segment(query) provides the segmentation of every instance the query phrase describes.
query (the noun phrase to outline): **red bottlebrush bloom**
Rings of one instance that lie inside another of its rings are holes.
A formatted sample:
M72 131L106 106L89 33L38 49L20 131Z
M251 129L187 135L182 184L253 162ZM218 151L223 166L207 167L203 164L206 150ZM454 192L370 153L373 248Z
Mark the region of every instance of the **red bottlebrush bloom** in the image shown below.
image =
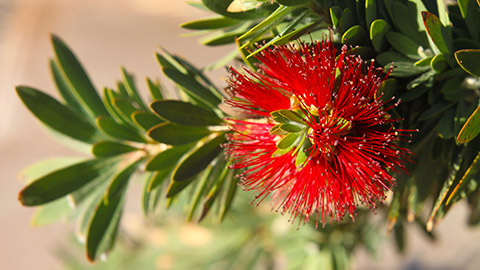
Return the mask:
M375 94L390 72L385 75L382 69L369 65L358 56L352 55L345 45L337 55L332 41L326 40L310 44L301 44L297 50L293 45L275 46L258 53L257 59L261 62L258 73L246 70L243 75L232 68L229 83L233 97L226 102L249 113L248 120L230 120L230 127L234 131L229 137L227 151L233 162L232 168L244 168L241 181L245 189L258 191L257 199L261 202L268 194L272 196L275 209L291 214L292 221L301 216L300 221L307 222L312 214L317 214L317 227L319 219L324 225L327 219L340 221L347 211L353 219L359 202L375 209L375 202L385 200L385 191L394 185L393 171L405 170L404 163L411 153L408 149L399 147L396 143L409 134L404 130L397 130L393 125L399 119L392 119L388 112L392 107L384 107L385 103Z

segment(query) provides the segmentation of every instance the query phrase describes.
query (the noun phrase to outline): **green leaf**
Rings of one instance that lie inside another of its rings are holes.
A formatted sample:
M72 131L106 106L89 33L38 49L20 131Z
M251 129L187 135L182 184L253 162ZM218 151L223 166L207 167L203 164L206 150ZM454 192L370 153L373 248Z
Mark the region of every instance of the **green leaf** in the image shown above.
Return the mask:
M370 37L373 46L376 51L379 52L384 50L386 41L385 35L389 30L390 26L389 28L388 23L381 19L376 19L378 20L373 21L370 27Z
M162 188L156 188L163 182L166 177L161 177L159 183L154 188L150 188L152 184L156 179L159 174L159 172L154 173L152 172L147 174L143 190L142 203L142 209L145 216L146 216L153 212L163 197L164 197Z
M343 11L340 7L336 6L334 6L329 9L330 13L330 17L332 24L333 27L337 28L340 21L340 19L342 15Z
M196 179L194 178L193 178L186 181L177 181L171 180L167 189L166 196L168 199L172 199L173 198L188 186Z
M160 84L160 82L156 81L155 82L153 81L149 78L146 79L151 98L154 100L159 100L164 99L164 96L162 92L162 88Z
M348 8L345 8L343 12L339 22L339 27L341 31L341 33L343 33L348 29L353 26L356 25L352 11Z
M287 149L291 146L292 146L295 141L296 141L299 136L299 134L294 133L290 133L280 140L277 144L277 148L282 149Z
M89 223L86 242L87 258L91 261L95 261L99 255L108 251L112 247L116 237L123 207L124 196L118 196L107 204L101 199L95 210L94 215Z
M110 141L102 141L95 143L92 148L92 152L95 156L100 157L109 157L123 154L135 151L138 151L139 149L130 145L118 142Z
M289 13L294 9L286 6L279 6L278 9L277 9L266 18L262 21L256 25L247 32L238 38L239 42L246 39L265 28L269 28L273 27L274 23L289 14Z
M245 33L248 25L247 25L240 27L233 30L228 30L216 31L210 35L207 36L200 39L201 44L209 46L216 46L234 43L236 39L237 38Z
M48 95L38 90L29 87L19 86L16 89L19 96L27 108L43 123L54 130L74 139L89 143L92 143L102 137L91 124L73 112L67 107Z
M191 223L193 215L198 205L200 200L208 185L212 178L211 174L213 166L211 163L205 170L202 175L196 186L195 191L192 196L191 201L188 207L188 211L186 217L186 221Z
M456 104L454 103L442 101L435 103L433 106L426 110L420 115L418 119L419 121L423 121L431 118L437 115L446 110Z
M193 77L183 74L177 70L169 68L163 68L164 74L177 84L182 87L185 92L206 104L215 108L222 101L207 88L201 84L196 80Z
M440 21L437 16L427 11L423 11L422 14L423 21L428 34L439 51L446 55L450 55L453 48L452 37L450 31L449 33L443 24Z
M402 34L395 32L387 32L386 37L389 42L394 49L408 57L414 59L420 59L418 53L418 51L419 45L415 42L406 36Z
M134 125L135 125L133 120L130 116L137 110L132 104L132 103L122 98L116 98L114 99L113 100L113 105L116 109L116 110L121 116L125 123L130 124L135 127Z
M476 41L480 41L479 34L480 28L479 30L480 24L480 13L479 9L474 0L458 0L457 2L462 16L467 27L469 33L472 38Z
M107 205L116 199L123 194L126 189L128 182L132 175L137 169L138 167L144 160L143 158L138 158L131 161L125 166L118 171L113 177L110 182L105 194L104 198Z
M146 171L154 171L161 170L167 168L173 167L180 159L186 152L192 148L193 144L189 144L185 145L181 145L169 148L159 153L150 159L146 164Z
M443 54L436 54L432 59L430 63L431 68L436 72L439 73L448 68L448 64L446 60L447 60Z
M226 27L235 25L240 23L242 21L240 20L224 17L212 17L210 18L206 18L188 22L186 23L180 24L180 28L181 27L194 30L204 30L225 28Z
M206 168L215 157L222 151L221 144L225 142L226 138L224 133L220 133L215 137L207 141L202 142L197 145L194 149L184 156L175 169L172 175L172 179L175 181L184 181L189 179L201 172L205 168Z
M368 44L368 37L366 32L363 27L359 25L355 25L347 30L343 35L341 41L345 44L354 46L359 45L364 45Z
M21 182L28 184L37 179L62 168L78 163L85 159L82 157L57 157L55 158L50 158L39 161L32 164L21 170L19 174L19 178L23 181Z
M170 174L173 169L173 165L169 167L165 167L161 169L156 171L154 175L150 180L147 187L146 187L148 192L153 192L158 187L168 178Z
M455 136L454 129L454 125L455 109L451 108L444 113L439 122L437 126L437 129L440 137L444 139L449 139L454 137Z
M211 132L208 128L204 127L194 126L189 126L179 125L172 123L162 123L152 128L148 131L148 135L155 140L166 144L175 145L190 143L198 140L210 134Z
M464 124L457 137L457 142L462 143L466 143L474 139L480 132L480 106L479 106L468 119L465 124Z
M298 124L284 123L285 124L281 124L279 128L284 131L291 133L296 133L301 131L305 129L305 126L299 125Z
M50 62L50 69L53 76L54 81L58 91L68 106L76 112L85 117L89 120L90 117L82 107L75 97L73 92L69 87L57 63L52 59Z
M222 123L222 120L214 113L201 107L186 102L175 100L160 100L154 102L150 104L150 107L161 117L166 120L176 124L194 126L199 126L218 125Z
M201 0L204 6L218 14L231 18L244 20L251 19L255 19L267 16L270 11L262 7L253 9L243 10L236 12L230 12L228 8L233 1L234 0Z
M112 89L107 88L103 88L104 97L103 95L103 101L107 111L109 112L110 116L118 122L128 124L130 123L129 119L126 119L116 106L114 106L113 102L115 98L117 98L121 96L122 95Z
M139 107L140 108L144 110L148 110L141 98L135 85L133 76L126 71L124 67L121 68L121 69L123 77L123 84L125 87L128 94L136 103Z
M382 98L380 99L386 102L390 100L394 95L396 91L397 86L397 82L396 79L390 78L382 82L375 95L375 99L377 99Z
M480 50L468 49L464 50L456 51L455 56L457 62L462 68L464 70L470 74L477 77L480 77Z
M32 218L30 224L33 226L43 226L51 224L56 221L63 217L68 213L72 211L72 209L69 205L68 200L64 198L59 199L39 207L38 208Z
M226 186L221 198L220 204L219 217L219 222L223 221L231 206L235 197L236 191L238 186L238 182L236 178L234 177L235 173L231 172L229 173L228 173L224 181L225 183L226 181Z
M103 116L97 118L97 126L107 135L117 139L137 142L144 143L147 141L134 129L130 126L124 125L118 123L110 117L101 117Z
M51 38L57 60L69 88L75 92L73 94L81 105L88 113L93 118L102 115L108 115L108 114L96 90L82 66L73 53L61 39L52 34Z
M274 0L278 3L285 6L293 6L307 4L311 1L309 0Z
M153 127L164 122L165 121L159 118L159 117L152 113L143 111L135 111L131 116L132 119L137 126L146 131L147 131Z
M47 203L62 197L82 187L102 174L106 167L112 166L118 161L115 159L94 159L72 165L50 173L37 179L23 189L19 194L19 199L22 204L26 206L34 206Z
M375 0L366 0L365 3L365 19L367 27L370 27L376 18L378 18L376 5Z

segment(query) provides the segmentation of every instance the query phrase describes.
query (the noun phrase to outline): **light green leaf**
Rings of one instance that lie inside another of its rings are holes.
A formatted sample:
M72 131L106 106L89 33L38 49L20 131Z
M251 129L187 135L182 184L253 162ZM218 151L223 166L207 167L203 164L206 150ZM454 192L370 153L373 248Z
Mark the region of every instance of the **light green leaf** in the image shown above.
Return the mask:
M277 148L282 149L287 149L292 146L295 141L296 141L299 136L299 134L294 133L290 133L280 140L277 144Z
M387 32L386 37L389 42L394 49L408 57L414 59L420 59L418 52L419 45L415 42L406 36L402 34L395 32Z
M130 145L118 142L110 141L101 141L96 143L95 143L92 148L92 152L95 156L100 157L107 157L119 155L139 150L139 149Z
M59 199L39 207L38 208L32 218L30 224L33 226L43 226L51 224L57 221L63 217L67 214L73 210L69 205L67 198L61 198Z
M373 21L370 27L370 38L372 42L374 49L378 52L382 51L384 49L386 41L385 36L385 35L389 30L390 27L388 25L385 21L381 19L376 19L378 20Z
M480 132L480 106L479 106L468 119L465 124L464 124L457 137L457 142L462 143L466 143L474 139Z
M188 22L186 23L180 24L180 28L181 27L194 30L215 29L225 28L226 27L235 25L240 23L242 21L240 20L224 17L212 17L210 18L206 18Z
M107 135L117 139L137 142L144 143L147 141L138 133L138 131L130 126L124 125L118 123L110 117L101 117L103 116L97 118L97 126Z

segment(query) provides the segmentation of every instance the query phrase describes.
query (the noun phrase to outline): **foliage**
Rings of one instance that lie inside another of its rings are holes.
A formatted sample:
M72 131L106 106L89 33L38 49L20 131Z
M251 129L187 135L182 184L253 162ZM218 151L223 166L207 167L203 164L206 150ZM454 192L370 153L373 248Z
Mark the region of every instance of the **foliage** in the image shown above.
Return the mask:
M416 154L415 163L409 164L410 175L397 176L397 186L385 212L389 229L393 229L400 248L403 242L403 222L414 222L431 232L457 202L465 199L471 209L469 223L476 226L480 221L480 193L479 184L480 150L479 132L480 6L474 0L444 1L397 0L380 1L365 0L243 0L205 0L191 5L216 13L215 17L184 23L182 27L209 34L200 41L211 47L235 42L238 49L217 62L200 69L178 56L162 50L156 56L163 73L174 82L179 99L173 99L157 80L147 79L150 101L146 102L140 97L133 75L124 69L115 89L104 88L101 97L71 49L60 38L53 36L52 41L55 56L49 64L61 99L56 99L32 87L17 86L17 93L28 109L60 140L65 140L73 148L91 153L91 157L47 160L28 168L23 173L28 184L19 194L20 203L27 206L39 206L34 223L45 224L69 212L76 220L79 238L85 240L88 259L93 261L112 249L117 238L127 187L135 177L144 182L141 205L146 216L151 216L164 200L167 209L177 202L185 208L187 221L203 221L212 211L218 221L224 220L232 205L237 191L236 170L230 170L222 146L229 131L224 125L225 119L236 116L233 112L220 109L224 92L216 87L205 75L206 71L221 67L235 59L249 66L255 66L255 55L269 46L301 41L322 40L330 28L338 47L344 44L356 47L356 53L386 68L395 67L388 80L384 82L378 95L392 104L391 97L397 97L402 102L390 112L402 118L402 129L418 130L411 142L401 142L401 146L409 148ZM333 256L332 267L339 269L346 267L356 245L362 243L362 239L347 236L372 227L371 215L364 212L352 225L336 224L319 229L318 233L326 235L312 240L327 256ZM330 241L334 234L349 240L349 244ZM257 217L252 223L261 224L266 217ZM304 235L295 244L304 245ZM241 230L230 227L227 232Z

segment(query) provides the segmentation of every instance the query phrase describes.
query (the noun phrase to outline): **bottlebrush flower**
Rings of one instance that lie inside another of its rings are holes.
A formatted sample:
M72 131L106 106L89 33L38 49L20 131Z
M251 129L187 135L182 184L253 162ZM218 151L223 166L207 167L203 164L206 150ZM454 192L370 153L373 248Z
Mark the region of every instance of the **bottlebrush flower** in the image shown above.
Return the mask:
M409 136L408 131L395 129L394 125L399 119L392 119L388 112L395 105L388 107L376 94L379 87L389 74L391 69L385 76L383 68L377 68L351 53L344 45L337 56L332 40L324 40L311 44L300 44L297 50L294 45L274 46L259 53L257 58L261 63L257 72L246 70L243 74L232 68L229 83L232 96L226 103L243 110L249 115L245 120L229 120L232 131L226 150L233 162L232 168L244 168L241 180L244 189L258 191L257 199L261 202L270 194L273 199L274 209L290 213L292 223L298 216L300 221L307 222L312 214L316 214L317 227L319 220L325 225L326 220L340 221L348 211L353 220L359 202L375 209L376 202L385 200L385 192L395 184L392 172L405 171L404 164L411 152L407 149L397 146L397 142Z

